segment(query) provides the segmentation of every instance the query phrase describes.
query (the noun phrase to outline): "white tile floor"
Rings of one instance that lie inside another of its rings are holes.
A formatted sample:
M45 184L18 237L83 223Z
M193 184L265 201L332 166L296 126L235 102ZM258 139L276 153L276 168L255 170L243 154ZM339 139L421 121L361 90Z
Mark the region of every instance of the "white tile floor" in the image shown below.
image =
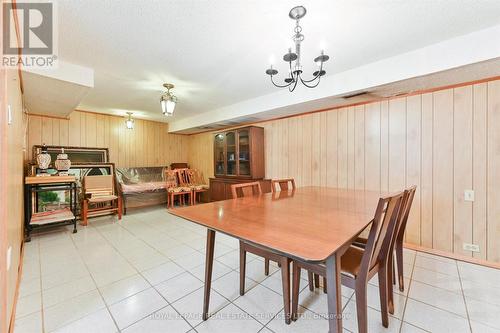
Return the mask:
M23 273L14 332L264 332L327 332L326 309L326 296L319 290L310 293L303 280L300 298L301 318L290 325L284 325L280 270L272 265L270 277L264 276L263 260L248 254L246 289L246 296L239 296L238 241L220 234L216 235L216 251L210 307L212 317L204 323L201 319L206 229L172 216L162 207L143 210L133 210L118 223L111 217L92 219L88 227L79 226L77 234L72 234L69 228L32 236L32 242L26 244ZM395 313L390 319L388 330L381 326L376 278L372 279L369 289L369 332L500 332L500 271L405 249L405 292L395 295ZM353 290L342 287L345 332L357 332L357 327Z

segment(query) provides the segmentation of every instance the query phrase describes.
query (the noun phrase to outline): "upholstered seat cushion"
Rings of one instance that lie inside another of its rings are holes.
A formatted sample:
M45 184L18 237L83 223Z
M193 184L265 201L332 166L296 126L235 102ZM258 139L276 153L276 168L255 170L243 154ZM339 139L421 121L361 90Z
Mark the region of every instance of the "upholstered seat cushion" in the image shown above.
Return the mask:
M204 190L208 190L209 188L209 186L207 185L193 185L192 188L197 191Z
M121 188L123 193L126 194L148 192L160 190L164 190L166 187L166 182L162 181L158 182L150 182L131 184L121 184Z
M191 188L187 187L169 187L168 190L168 192L173 193L171 192L175 193L186 192L191 192Z

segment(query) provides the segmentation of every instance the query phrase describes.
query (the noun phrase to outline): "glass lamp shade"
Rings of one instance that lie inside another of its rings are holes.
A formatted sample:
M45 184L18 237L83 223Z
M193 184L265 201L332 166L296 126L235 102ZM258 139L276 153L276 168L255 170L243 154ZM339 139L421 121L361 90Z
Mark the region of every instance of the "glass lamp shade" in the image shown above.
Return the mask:
M133 129L134 127L134 120L132 119L127 119L126 122L126 128L129 129Z
M176 104L175 100L174 100L170 98L163 98L163 96L160 102L161 102L162 113L167 116L171 116L173 115Z

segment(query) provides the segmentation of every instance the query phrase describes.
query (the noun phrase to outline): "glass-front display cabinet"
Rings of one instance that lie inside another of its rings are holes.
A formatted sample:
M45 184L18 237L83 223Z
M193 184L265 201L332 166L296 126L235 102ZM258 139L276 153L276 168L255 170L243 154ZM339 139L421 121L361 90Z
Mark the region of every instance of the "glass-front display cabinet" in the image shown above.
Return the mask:
M271 180L265 179L264 148L264 128L255 126L250 126L229 130L214 134L214 173L215 177L210 178L210 200L213 201L232 199L231 185L241 183L259 181L263 192L266 193L271 191Z
M240 177L254 179L260 179L264 177L264 130L260 127L250 126L215 134L214 141L214 173L216 177Z

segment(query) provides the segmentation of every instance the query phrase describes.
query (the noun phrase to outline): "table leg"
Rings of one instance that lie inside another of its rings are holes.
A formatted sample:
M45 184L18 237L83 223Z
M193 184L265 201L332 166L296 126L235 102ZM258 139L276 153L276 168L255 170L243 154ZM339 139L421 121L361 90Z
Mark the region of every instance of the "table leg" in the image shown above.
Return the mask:
M204 299L202 320L208 320L208 314L210 294L212 274L214 254L215 235L215 231L207 228L206 256L205 271Z
M286 324L291 324L290 305L290 259L283 257L281 263L282 286L283 290L284 309L285 319Z
M341 278L340 257L335 252L327 259L326 264L327 292L328 309L329 331L331 333L341 333L343 329L342 326L342 308L341 285Z

